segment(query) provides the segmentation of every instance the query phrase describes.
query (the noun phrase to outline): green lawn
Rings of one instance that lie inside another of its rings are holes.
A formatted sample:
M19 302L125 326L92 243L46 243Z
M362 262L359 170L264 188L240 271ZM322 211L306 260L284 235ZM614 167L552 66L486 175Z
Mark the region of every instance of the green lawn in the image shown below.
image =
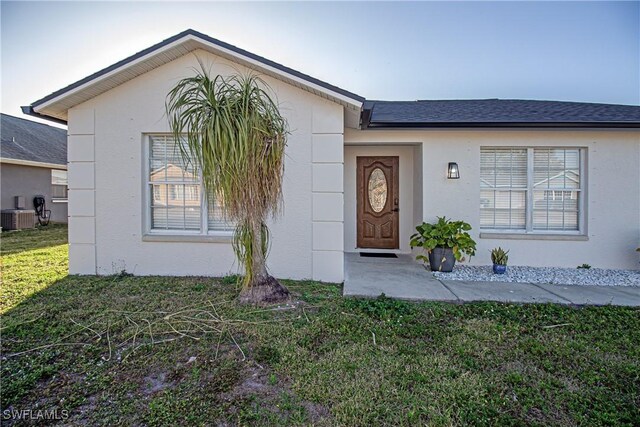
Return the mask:
M65 276L67 252L64 227L2 234L2 409L66 409L70 418L61 422L74 425L309 425L640 425L640 309L613 307L576 308L552 305L408 303L381 298L374 300L342 299L340 286L307 282L285 282L295 295L292 304L282 309L239 307L233 302L237 292L234 279L111 276L98 278Z
M5 311L23 301L28 297L46 288L53 283L65 277L68 270L68 262L67 227L62 225L52 225L47 228L41 228L16 232L2 232L0 244L3 286L1 290L0 313L4 313Z

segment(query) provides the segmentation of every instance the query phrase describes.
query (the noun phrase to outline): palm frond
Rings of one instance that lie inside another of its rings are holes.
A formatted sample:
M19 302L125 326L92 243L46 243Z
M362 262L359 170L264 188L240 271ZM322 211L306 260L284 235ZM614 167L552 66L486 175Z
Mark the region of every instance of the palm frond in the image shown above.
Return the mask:
M196 76L181 79L167 96L166 109L171 129L177 141L184 141L177 146L185 163L194 167L201 176L206 193L223 200L227 218L237 223L234 246L237 256L245 268L245 284L251 283L251 260L257 253L251 246L254 240L255 224L259 224L261 247L258 252L264 257L268 248L269 234L265 224L266 219L279 213L282 206L282 182L284 170L284 154L289 125L281 115L277 105L269 94L267 84L255 75L210 76L201 62L200 70L196 70Z

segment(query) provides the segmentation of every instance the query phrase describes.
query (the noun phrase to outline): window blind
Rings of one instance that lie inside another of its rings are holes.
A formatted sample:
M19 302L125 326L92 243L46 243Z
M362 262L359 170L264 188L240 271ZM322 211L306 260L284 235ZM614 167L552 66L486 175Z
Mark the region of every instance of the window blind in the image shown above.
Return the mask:
M186 165L180 154L178 145L172 136L150 136L150 151L149 155L150 169L149 183L150 187L150 192L153 196L151 202L151 229L180 230L199 230L201 226L201 206L199 177L195 174L192 166Z
M580 227L580 209L582 193L581 148L524 148L502 147L482 147L480 161L480 227L486 229L526 231L578 231Z
M185 143L181 141L176 141L172 135L149 135L149 172L148 181L149 189L150 229L155 230L183 230L191 233L198 232L205 235L209 231L213 232L233 230L234 225L228 221L224 213L224 207L221 201L216 201L214 197L206 197L201 178L191 163L185 163L180 151L180 145Z
M533 230L578 230L578 212L580 192L580 149L535 148L534 152L533 169Z
M527 150L518 148L481 149L481 227L497 229L524 229L526 218L527 163Z

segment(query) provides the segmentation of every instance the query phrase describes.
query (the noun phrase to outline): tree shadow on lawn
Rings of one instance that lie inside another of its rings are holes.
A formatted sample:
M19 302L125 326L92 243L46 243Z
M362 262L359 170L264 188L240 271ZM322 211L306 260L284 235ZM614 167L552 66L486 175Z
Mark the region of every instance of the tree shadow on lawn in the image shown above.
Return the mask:
M290 389L288 380L276 374L269 366L278 358L260 344L261 325L292 322L301 316L301 306L284 306L277 310L239 307L234 301L238 293L234 285L223 285L220 279L193 277L134 277L120 275L107 277L85 276L67 276L21 302L2 316L2 376L3 380L2 409L52 409L69 410L70 418L65 422L96 424L199 424L220 422L274 424L324 424L329 418L329 411L320 405L298 399Z

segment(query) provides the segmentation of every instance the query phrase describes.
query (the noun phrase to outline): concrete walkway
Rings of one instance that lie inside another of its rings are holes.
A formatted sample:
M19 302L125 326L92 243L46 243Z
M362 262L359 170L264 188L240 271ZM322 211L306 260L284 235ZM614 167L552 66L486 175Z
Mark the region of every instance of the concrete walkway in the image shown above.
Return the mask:
M346 296L376 297L383 293L390 297L409 300L447 301L454 302L491 301L522 303L551 303L585 305L607 305L640 306L640 287L606 286L570 286L543 284L438 280L426 269L409 255L401 255L397 258L365 258L356 253L346 253L345 258L345 279L343 293Z

